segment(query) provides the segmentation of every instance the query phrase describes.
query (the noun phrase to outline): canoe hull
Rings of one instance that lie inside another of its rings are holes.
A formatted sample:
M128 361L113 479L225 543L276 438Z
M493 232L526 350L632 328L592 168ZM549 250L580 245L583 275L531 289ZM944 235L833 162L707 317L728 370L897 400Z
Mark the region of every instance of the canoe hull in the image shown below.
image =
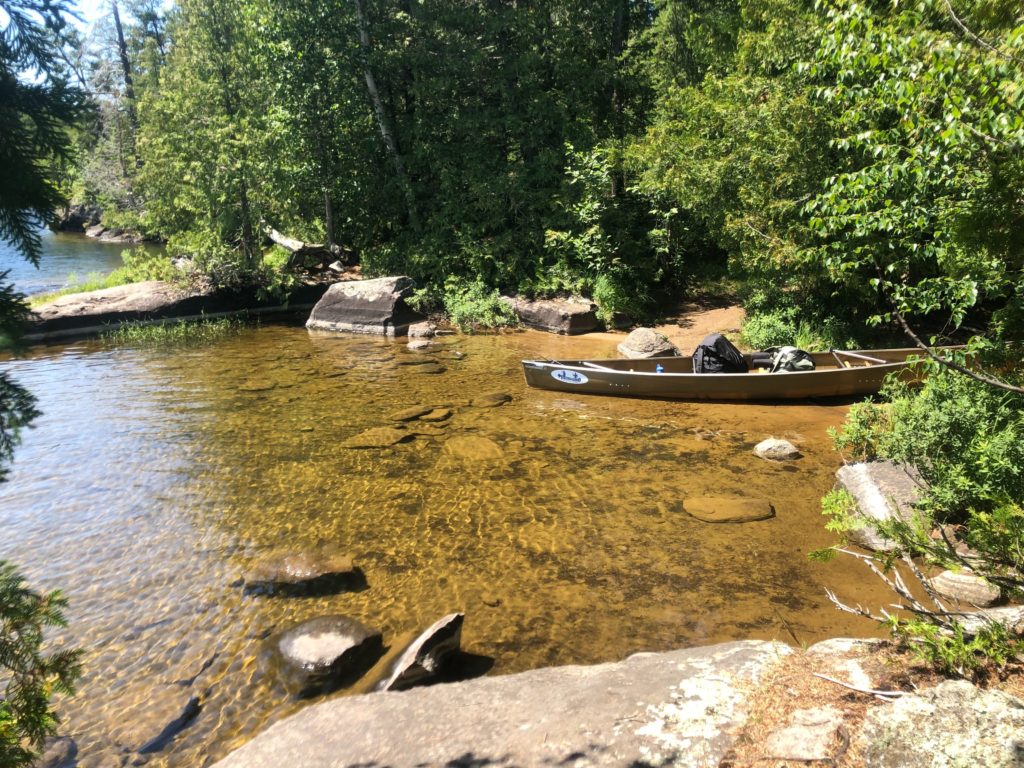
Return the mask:
M869 350L864 353L887 361L879 364L854 363L851 367L820 368L812 371L770 373L758 372L731 374L693 374L689 358L655 358L643 360L543 361L523 360L523 368L527 384L532 387L565 392L645 398L724 401L768 401L852 397L877 393L888 374L898 373L905 381L919 378L908 358L920 350ZM819 366L834 362L829 354L815 356ZM661 373L655 369L659 364L665 369Z

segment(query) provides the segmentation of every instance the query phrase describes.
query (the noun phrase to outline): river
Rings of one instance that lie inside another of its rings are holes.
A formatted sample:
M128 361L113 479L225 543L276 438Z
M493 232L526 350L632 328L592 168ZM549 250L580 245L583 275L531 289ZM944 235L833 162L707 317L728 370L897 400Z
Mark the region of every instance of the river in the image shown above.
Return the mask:
M0 239L0 272L8 271L7 281L12 282L18 290L27 295L49 292L63 288L71 282L78 282L93 274L107 274L123 265L121 255L124 250L137 246L104 242L78 234L42 230L43 255L38 268L25 259L12 245Z
M205 702L196 720L147 765L206 766L306 702L292 701L260 660L269 634L312 616L339 612L381 629L388 644L452 611L465 611L463 649L493 661L492 675L549 665L614 660L636 653L754 637L797 643L875 632L874 625L834 610L823 593L828 585L848 599L876 606L890 600L853 562L812 563L806 552L831 543L818 508L839 463L825 431L844 417L845 406L692 404L571 396L525 388L519 364L522 357L611 356L615 342L532 333L447 337L433 374L400 342L309 333L298 323L267 324L206 346L173 349L116 347L99 340L35 347L1 365L38 396L43 414L18 449L9 481L0 487L0 557L17 561L39 588L61 588L70 599L69 626L55 641L85 649L85 674L78 696L61 702L64 729L79 742L81 767L127 764L125 728L143 722L201 671ZM283 546L301 549L327 543L351 554L367 576L368 589L328 597L290 598L244 595L237 580L261 553ZM340 442L368 428L391 424L388 414L417 404L450 407L451 417L405 443L378 450L345 449ZM685 513L687 498L734 495L770 501L777 516L745 525L704 524ZM783 465L757 459L751 448L770 434L797 442L804 458ZM504 391L514 399L495 409L470 405L475 394ZM493 444L486 456L457 450L467 435Z

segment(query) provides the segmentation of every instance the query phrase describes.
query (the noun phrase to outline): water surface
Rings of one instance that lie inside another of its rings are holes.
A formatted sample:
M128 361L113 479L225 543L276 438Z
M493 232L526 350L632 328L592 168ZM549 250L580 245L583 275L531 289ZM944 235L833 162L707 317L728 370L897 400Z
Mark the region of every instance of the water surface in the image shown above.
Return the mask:
M451 338L434 358L445 372L424 374L401 342L312 334L299 326L265 326L213 345L176 351L109 347L99 342L35 348L24 358L0 363L39 396L43 415L17 452L10 481L0 487L0 556L20 563L39 586L64 589L71 601L70 626L60 640L87 649L81 694L62 705L67 730L80 744L82 766L127 765L122 731L203 669L204 708L192 726L148 763L155 766L207 765L299 706L257 662L268 633L323 613L343 613L382 630L388 644L452 611L466 612L463 647L494 660L492 675L549 665L617 660L637 651L662 650L750 637L807 643L830 636L869 634L874 626L833 609L823 594L826 584L848 598L876 606L888 600L852 563L811 564L805 553L829 543L818 508L839 463L825 431L843 419L844 406L692 404L578 396L526 389L519 358L612 356L615 342L563 338L537 333ZM259 554L280 546L303 548L327 543L350 553L366 574L368 590L328 597L282 599L244 595L236 580ZM382 450L346 449L340 443L367 428L391 424L389 413L420 404L450 406L452 418L407 442ZM711 495L768 499L777 517L744 525L703 524L684 512L687 498ZM795 441L805 456L794 463L774 464L753 457L752 446L770 434ZM490 457L451 450L465 436L485 438L497 447ZM476 393L506 391L514 400L496 409L469 405Z
M21 292L27 295L50 292L60 289L71 283L84 281L91 274L107 274L123 265L122 252L139 246L104 242L79 234L41 230L43 254L38 267L31 264L10 244L0 239L0 272L9 271L7 279ZM146 245L147 249L157 249L161 246Z

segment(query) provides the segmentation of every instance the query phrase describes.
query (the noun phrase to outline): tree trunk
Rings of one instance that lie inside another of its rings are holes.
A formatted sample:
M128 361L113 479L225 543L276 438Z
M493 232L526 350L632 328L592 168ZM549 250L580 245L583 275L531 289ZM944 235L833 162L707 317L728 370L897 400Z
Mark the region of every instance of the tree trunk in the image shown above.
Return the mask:
M364 77L381 135L391 157L394 168L406 200L410 225L418 233L420 228L412 186L406 170L396 137L379 92L370 62L371 47L367 21L363 9L362 0L353 0L356 15L360 44L363 56Z
M329 190L325 187L323 191L325 211L326 246L329 251L333 251L335 246L334 233L334 217L333 204Z
M628 0L616 0L613 12L610 54L612 61L612 79L610 101L613 133L617 146L621 147L625 138L625 133L622 85L620 77L618 60L624 51L629 32L629 11ZM625 185L624 176L620 160L611 171L611 194L613 198L620 195Z
M132 154L135 158L136 167L141 164L135 149L135 140L138 129L138 121L136 107L132 72L118 7L116 0L112 0L111 4L114 23L117 37L120 61L125 88L124 95L130 126L129 146Z

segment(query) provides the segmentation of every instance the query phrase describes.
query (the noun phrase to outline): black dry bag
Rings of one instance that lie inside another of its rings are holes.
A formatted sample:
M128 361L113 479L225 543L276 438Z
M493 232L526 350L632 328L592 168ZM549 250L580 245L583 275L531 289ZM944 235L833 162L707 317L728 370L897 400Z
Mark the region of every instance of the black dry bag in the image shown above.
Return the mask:
M698 345L693 355L693 372L698 373L744 373L748 371L748 365L741 352L722 335L716 333L708 336Z

